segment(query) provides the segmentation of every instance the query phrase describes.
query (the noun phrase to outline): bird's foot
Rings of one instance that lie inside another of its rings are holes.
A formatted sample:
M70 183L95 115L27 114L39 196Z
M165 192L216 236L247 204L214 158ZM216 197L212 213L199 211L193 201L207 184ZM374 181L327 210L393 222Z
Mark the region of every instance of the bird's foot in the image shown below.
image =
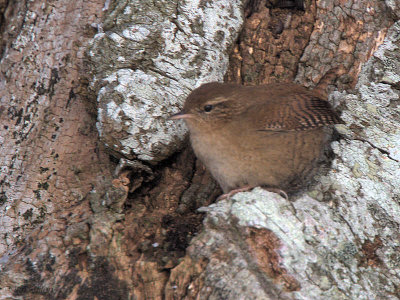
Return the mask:
M222 194L222 195L217 198L217 201L225 199L228 199L237 193L241 192L245 192L250 190L256 187L254 186L246 186L232 190L227 193Z
M230 191L230 192L223 194L217 198L217 201L225 199L228 199L237 193L242 192L246 192L251 190L255 188L257 186L243 186L245 187L238 188ZM278 194L287 200L289 200L289 198L286 192L281 189L277 188L261 186L261 188L270 192L276 193Z
M289 198L286 192L281 189L277 188L268 187L262 186L263 189L271 192L279 194L281 196L287 200L289 200Z

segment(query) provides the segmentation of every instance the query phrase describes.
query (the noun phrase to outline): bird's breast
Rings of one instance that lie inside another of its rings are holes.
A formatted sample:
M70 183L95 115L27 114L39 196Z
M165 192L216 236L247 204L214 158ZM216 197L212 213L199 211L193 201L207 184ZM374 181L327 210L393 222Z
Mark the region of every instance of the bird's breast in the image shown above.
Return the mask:
M219 130L204 132L195 131L191 133L191 143L196 155L204 164L221 186L224 192L246 185L264 185L285 188L295 177L304 177L312 168L321 155L326 138L322 128L305 131L289 131L283 132L248 130L242 129L234 132L231 128L222 128Z

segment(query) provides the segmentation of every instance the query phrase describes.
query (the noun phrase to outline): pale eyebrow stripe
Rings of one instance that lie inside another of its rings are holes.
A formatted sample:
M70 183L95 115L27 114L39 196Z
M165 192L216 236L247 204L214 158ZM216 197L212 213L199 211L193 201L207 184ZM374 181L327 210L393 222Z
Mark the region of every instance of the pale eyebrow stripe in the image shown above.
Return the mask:
M226 101L230 99L227 98L222 96L221 97L217 97L210 100L206 102L206 105L211 105L221 103Z

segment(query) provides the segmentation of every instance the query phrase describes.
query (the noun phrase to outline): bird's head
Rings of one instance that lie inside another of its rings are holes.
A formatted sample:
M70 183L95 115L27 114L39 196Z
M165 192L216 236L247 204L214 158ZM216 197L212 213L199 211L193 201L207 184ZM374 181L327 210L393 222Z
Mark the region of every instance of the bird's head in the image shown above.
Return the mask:
M184 119L191 130L196 129L200 126L206 129L221 126L225 123L244 110L244 105L243 101L239 101L240 97L236 97L240 90L238 85L214 82L205 84L194 90L192 92L187 98L182 111L170 117L171 120Z

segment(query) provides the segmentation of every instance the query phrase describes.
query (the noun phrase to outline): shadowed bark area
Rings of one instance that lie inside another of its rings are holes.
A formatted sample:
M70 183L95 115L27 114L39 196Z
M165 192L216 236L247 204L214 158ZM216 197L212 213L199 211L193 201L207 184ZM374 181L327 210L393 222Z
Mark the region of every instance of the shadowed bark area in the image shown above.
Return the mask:
M310 86L333 83L341 89L354 87L361 64L366 61L383 41L386 31L395 20L382 1L350 1L340 4L329 1L304 1L304 11L295 7L281 8L277 1L255 0L249 2L246 12L247 17L242 31L230 59L231 64L225 78L228 81L246 84L256 84L291 81L295 79L303 85Z
M131 65L122 58L118 62L108 61L111 56L88 58L93 36L102 33L101 25L106 11L108 20L104 23L108 35L121 24L115 21L121 14L127 14L129 1L24 1L0 0L0 148L0 297L20 299L181 299L297 299L296 293L304 291L297 274L284 264L285 245L273 230L243 224L234 213L226 215L219 208L196 210L214 202L221 191L204 167L199 163L188 146L165 160L153 164L137 161L121 163L117 160L124 154L108 151L100 141L97 129L97 93L101 87L89 87L95 63L99 69L107 69L111 64ZM384 1L277 1L251 0L244 8L245 21L239 37L230 54L230 64L224 80L246 84L257 84L295 80L306 86L344 90L355 87L362 66L375 52L386 36L389 27L397 20L396 10ZM350 244L344 245L337 257L347 263L348 256L357 257L357 267L387 270L380 252L388 247L385 239L377 235L373 238L356 239L360 250ZM318 282L322 289L332 289L333 275L321 269L317 262L314 269L322 276L310 275L309 282ZM163 15L180 14L179 10L161 1L157 5ZM193 21L193 32L200 33L202 19ZM152 47L161 53L164 49L155 41L145 41ZM175 17L176 35L186 33ZM301 208L282 203L281 210L287 209L296 212ZM389 220L378 226L395 228L398 224ZM325 229L316 224L316 236L325 234ZM133 70L142 58L135 56ZM153 66L146 64L143 68L155 72ZM306 221L311 223L315 220L306 214ZM342 290L337 295L351 297ZM168 80L174 81L173 75L167 74ZM341 224L346 228L347 222L343 219ZM329 206L335 206L336 197ZM362 172L354 167L355 174ZM313 245L311 238L306 245Z
M246 18L244 27L234 48L230 60L230 66L225 78L225 80L244 84L261 84L265 83L293 81L296 75L300 58L309 42L317 17L317 9L314 1L306 1L305 11L296 7L294 1L277 1L255 0L250 1L245 11ZM292 2L293 6L289 4Z

